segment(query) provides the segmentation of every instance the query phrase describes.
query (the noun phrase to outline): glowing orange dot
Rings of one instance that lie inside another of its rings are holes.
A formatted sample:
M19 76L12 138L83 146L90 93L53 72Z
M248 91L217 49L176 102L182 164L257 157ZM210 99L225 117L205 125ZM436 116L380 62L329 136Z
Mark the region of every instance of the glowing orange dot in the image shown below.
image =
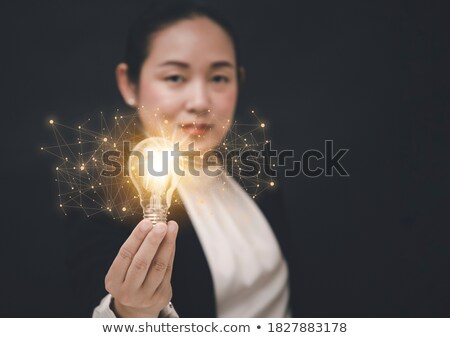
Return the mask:
M105 142L107 142L107 138L106 137L102 140Z
M125 212L127 209L126 207L123 207L122 210L123 211Z
M261 123L261 127L264 128L265 127L265 123Z
M273 186L276 184L274 182L270 182L270 186L274 187Z
M50 124L54 124L54 120L51 119L49 122Z

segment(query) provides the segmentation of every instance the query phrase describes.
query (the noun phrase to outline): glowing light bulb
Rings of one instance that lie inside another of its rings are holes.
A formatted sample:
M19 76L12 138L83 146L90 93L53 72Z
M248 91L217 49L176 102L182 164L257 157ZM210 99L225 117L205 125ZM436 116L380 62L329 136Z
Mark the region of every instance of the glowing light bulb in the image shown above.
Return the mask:
M170 206L173 193L180 178L174 174L174 162L171 153L173 146L168 140L160 137L150 137L138 143L130 154L129 163L129 172L131 179L139 194L140 199L140 203L143 209L143 217L151 220L154 225L159 222L167 222L167 211Z

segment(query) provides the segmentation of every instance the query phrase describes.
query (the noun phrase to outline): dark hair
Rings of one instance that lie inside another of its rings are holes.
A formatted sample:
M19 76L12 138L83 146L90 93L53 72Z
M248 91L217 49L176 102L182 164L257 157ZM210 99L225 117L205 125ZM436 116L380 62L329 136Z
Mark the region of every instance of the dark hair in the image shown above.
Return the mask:
M171 24L184 19L189 19L197 17L207 17L224 29L231 39L234 45L235 55L237 65L238 79L239 75L240 62L238 41L234 31L224 18L212 9L201 4L192 1L185 0L181 1L165 1L161 4L143 13L132 25L128 33L125 56L125 62L128 66L128 77L131 82L138 83L141 69L144 62L150 52L151 39L155 33Z

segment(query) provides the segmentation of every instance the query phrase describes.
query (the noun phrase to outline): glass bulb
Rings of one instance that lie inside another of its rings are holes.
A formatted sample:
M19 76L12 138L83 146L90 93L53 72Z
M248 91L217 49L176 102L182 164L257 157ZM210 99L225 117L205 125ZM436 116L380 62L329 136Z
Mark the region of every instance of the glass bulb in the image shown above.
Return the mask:
M150 219L154 225L159 222L167 222L167 211L170 206L173 192L179 179L174 174L174 162L171 153L173 146L169 141L161 137L150 137L138 143L130 154L129 161L129 172L131 179L139 194L140 199L140 203L143 209L144 218Z

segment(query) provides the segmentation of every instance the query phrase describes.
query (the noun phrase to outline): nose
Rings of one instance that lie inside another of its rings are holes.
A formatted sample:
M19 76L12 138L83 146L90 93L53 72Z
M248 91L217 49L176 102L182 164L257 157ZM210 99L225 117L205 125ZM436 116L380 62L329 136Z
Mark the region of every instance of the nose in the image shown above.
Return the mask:
M196 81L191 85L187 94L188 98L186 105L186 110L191 113L200 114L205 114L210 110L211 106L210 96L206 84L202 81Z

